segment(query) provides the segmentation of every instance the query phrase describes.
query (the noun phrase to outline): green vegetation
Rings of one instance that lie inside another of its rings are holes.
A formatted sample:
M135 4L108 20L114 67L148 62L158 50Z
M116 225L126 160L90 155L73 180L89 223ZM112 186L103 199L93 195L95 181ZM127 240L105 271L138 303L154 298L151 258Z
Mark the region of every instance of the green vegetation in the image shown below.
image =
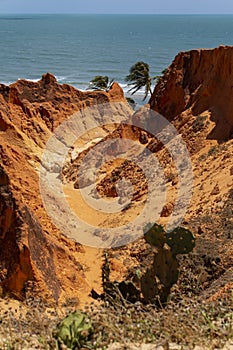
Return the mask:
M132 87L127 91L132 93L132 95L136 93L140 89L144 88L145 91L144 100L148 97L148 94L152 95L153 91L152 90L152 85L153 81L159 81L163 75L167 72L167 69L164 69L161 76L157 76L151 77L150 74L150 69L148 64L142 61L137 62L130 68L129 73L125 78L125 80L128 84L129 87ZM90 81L88 89L108 91L111 87L114 81L113 79L110 80L108 76L97 75ZM135 106L135 101L130 98L126 98L128 102L133 109Z
M128 90L133 94L135 93L142 88L146 89L145 90L145 93L144 100L147 98L148 94L152 95L152 91L151 87L152 81L156 79L156 77L150 77L149 66L148 64L142 61L136 63L130 68L129 75L126 76L125 81L128 82L128 86L133 86Z
M152 227L149 224L145 229L144 239L154 248L148 255L148 264L140 268L136 266L122 282L115 281L111 281L110 276L110 264L108 254L104 253L104 260L102 268L102 278L103 294L100 295L93 290L91 295L96 299L109 299L111 302L119 297L123 305L127 302L134 303L138 301L148 304L154 304L160 306L165 305L169 297L172 286L177 282L179 274L179 263L176 257L179 254L186 254L192 251L195 245L195 239L192 233L187 229L179 227L170 232L166 233L163 227L155 223Z
M194 349L195 345L204 345L209 349L221 349L228 340L233 338L233 293L229 290L224 299L205 303L198 297L191 297L183 293L182 285L178 284L173 290L171 299L165 308L159 308L155 305L145 305L139 302L135 304L129 303L122 304L118 299L114 300L114 305L105 300L96 306L88 305L85 309L85 315L88 315L87 322L92 321L93 332L90 336L83 339L80 346L76 346L76 349L104 350L113 342L123 343L126 349L129 342L136 343L152 343L156 345L170 343L177 344L177 349L189 350ZM65 318L61 314L56 307L47 309L45 304L41 301L20 316L12 310L5 312L4 316L0 316L0 350L36 349L41 350L70 349L62 344L57 344L57 324L61 324ZM72 314L77 309L77 305L67 304L63 306L63 313ZM121 346L119 350L125 349Z
M108 91L111 87L114 81L112 78L110 81L108 76L103 76L99 75L97 76L96 76L90 81L89 88L95 90L101 90Z
M195 246L195 238L192 233L188 230L184 228L180 227L177 227L176 229L170 232L166 233L166 241L167 243L171 248L173 255L182 254L186 254L191 252Z
M154 253L153 261L150 268L146 269L140 281L141 289L145 301L152 303L157 301L160 305L166 303L170 294L171 287L177 282L179 274L179 263L176 257L179 254L186 254L192 251L195 245L195 238L191 232L185 228L179 227L170 232L166 233L163 227L155 223L152 227L148 229L148 225L145 229L144 237L147 243L149 243L152 247L156 247L158 249Z
M55 333L55 337L58 341L59 344L65 344L69 349L73 349L82 347L86 342L93 331L92 323L91 322L87 315L79 311L75 311L71 313L60 322L57 327L57 331Z

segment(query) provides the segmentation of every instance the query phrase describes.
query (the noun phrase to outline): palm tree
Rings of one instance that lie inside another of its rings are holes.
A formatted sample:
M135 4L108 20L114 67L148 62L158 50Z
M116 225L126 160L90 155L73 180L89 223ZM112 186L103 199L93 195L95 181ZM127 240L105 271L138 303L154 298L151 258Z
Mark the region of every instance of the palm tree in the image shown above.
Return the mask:
M99 75L97 76L96 76L91 80L89 84L89 88L93 89L94 90L104 90L106 91L110 89L114 81L112 78L110 81L108 76L103 76Z
M150 77L149 70L149 65L146 63L142 61L136 63L130 68L129 75L126 76L125 81L128 82L128 86L132 86L133 87L129 89L129 93L131 90L133 95L135 93L139 90L144 87L145 89L145 95L143 101L147 98L148 94L152 95L151 82L157 77Z

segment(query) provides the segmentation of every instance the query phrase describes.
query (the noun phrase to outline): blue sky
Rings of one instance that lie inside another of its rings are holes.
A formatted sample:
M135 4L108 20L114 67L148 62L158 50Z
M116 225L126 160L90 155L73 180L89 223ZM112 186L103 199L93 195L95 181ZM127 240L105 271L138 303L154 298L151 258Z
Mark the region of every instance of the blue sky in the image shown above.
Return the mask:
M132 13L175 14L180 13L189 14L204 13L202 14L211 13L216 14L229 13L233 14L233 0L184 0L174 1L176 0L118 0L114 1L108 0L0 0L0 13Z

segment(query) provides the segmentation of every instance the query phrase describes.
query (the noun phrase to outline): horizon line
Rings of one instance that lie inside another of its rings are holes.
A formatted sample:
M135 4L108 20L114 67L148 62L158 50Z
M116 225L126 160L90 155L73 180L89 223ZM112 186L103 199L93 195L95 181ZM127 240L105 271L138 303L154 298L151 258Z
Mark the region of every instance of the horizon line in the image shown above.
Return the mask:
M233 15L233 11L232 13L96 13L76 12L65 12L67 13L61 12L13 12L2 12L4 13L0 13L0 17L2 15L150 15L160 15L164 16L169 15L169 16L178 15L185 15L189 16L202 15L214 15L212 16L219 15L225 15L223 16Z

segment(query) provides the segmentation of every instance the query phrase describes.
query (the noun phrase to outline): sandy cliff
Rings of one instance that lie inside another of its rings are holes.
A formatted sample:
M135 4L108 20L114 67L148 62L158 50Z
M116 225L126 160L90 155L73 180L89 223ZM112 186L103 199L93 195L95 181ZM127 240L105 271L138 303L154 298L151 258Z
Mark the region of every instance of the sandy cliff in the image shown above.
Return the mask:
M85 257L86 251L82 246L63 237L47 215L40 196L39 179L39 172L40 160L44 150L46 142L59 124L76 112L91 106L112 102L121 103L122 113L129 108L124 98L121 88L115 82L109 92L81 92L68 85L59 85L51 74L45 74L40 81L36 82L21 80L9 86L0 85L0 142L1 152L0 175L0 283L4 293L9 292L19 298L24 298L26 289L36 281L36 289L41 296L47 295L52 300L59 301L72 297L78 298L79 294L87 294L90 289L84 270L87 269ZM88 255L90 262L92 261L92 250L89 248ZM96 119L100 116L97 110Z
M9 292L22 299L28 293L32 284L33 291L42 296L48 295L51 300L62 301L68 298L84 299L92 286L98 288L100 284L100 272L101 260L91 248L86 248L63 236L48 216L39 194L39 171L40 161L47 141L58 125L75 113L97 105L95 116L98 123L103 122L103 110L98 107L104 103L117 102L117 108L111 111L120 120L132 113L124 98L122 89L115 82L109 92L81 92L68 85L59 85L51 74L46 74L36 83L21 80L9 86L0 85L0 143L1 151L0 174L0 282L4 293ZM233 165L232 161L233 147L232 133L233 129L233 47L220 47L216 49L193 50L189 52L179 53L158 83L150 100L150 105L135 114L131 121L139 124L151 109L158 112L171 122L184 141L190 154L194 177L192 198L183 222L197 235L197 246L191 257L182 259L181 272L184 282L187 278L185 274L189 270L190 286L203 298L216 297L232 285L232 258L233 254L232 233L233 229L232 212ZM179 180L175 162L166 148L149 134L134 127L106 125L86 134L70 153L63 171L63 179L67 197L72 199L71 208L83 212L83 220L90 220L94 225L108 227L126 223L136 217L143 208L148 191L147 184L139 163L136 167L124 159L113 161L101 169L101 178L97 185L98 191L104 198L117 198L116 184L119 178L125 178L134 184L133 191L133 201L118 215L111 217L90 211L81 201L77 179L80 164L85 155L96 145L115 138L128 138L145 147L155 154L162 167L166 183L166 200L161 213L161 223L166 224L173 211L177 195ZM130 267L147 261L145 243L141 240L122 249L112 252L111 269L113 279L126 276ZM88 168L83 175L83 187L87 186L92 175ZM82 125L89 124L89 116L81 113L80 120Z
M233 142L233 47L221 46L215 49L201 49L179 53L156 86L150 101L151 108L157 111L167 118L174 125L185 141L190 153L194 173L193 194L185 221L197 236L197 248L195 252L197 258L198 256L203 258L197 273L201 290L207 288L204 294L209 296L225 286L232 287L233 225L232 214L233 163L232 165ZM170 168L170 182L169 192L173 198L175 168ZM208 271L208 264L205 260L211 261L210 265L212 272ZM214 265L217 258L218 263Z
M165 225L169 222L178 198L179 202L176 208L177 212L182 214L185 206L187 210L183 218L183 225L188 226L197 237L197 246L191 257L183 257L182 276L186 280L185 271L190 271L190 285L202 298L217 297L223 291L232 287L232 258L233 254L232 232L233 228L232 211L233 166L232 161L233 148L232 133L233 124L232 111L233 77L232 73L233 59L233 47L221 47L214 49L202 49L179 53L158 83L150 100L150 106L146 106L134 114L132 118L134 125L146 125L150 114L148 130L160 128L163 123L158 122L157 111L176 128L178 140L180 136L189 151L185 158L180 149L178 142L176 145L179 161L175 160L168 147L151 135L134 127L132 129L122 126L113 132L106 135L105 140L114 137L126 137L136 140L154 154L162 167L166 183L166 200L161 212L160 222ZM146 179L138 168L140 161L136 167L127 161L112 163L97 187L102 196L113 198L117 197L116 186L119 177L124 177L136 185L134 189L131 206L124 210L124 215L131 219L142 210L145 198L148 194ZM121 279L129 274L130 267L144 269L149 260L145 257L145 265L142 257L147 250L142 239L111 254L112 260L112 278ZM78 188L76 184L80 163L85 155L85 150L65 170L64 175L66 180ZM189 205L185 205L185 192L190 190L190 182L182 170L188 160L192 163L193 181L191 187L192 195ZM123 213L111 220L111 224L125 223ZM181 193L178 192L181 178L183 182ZM157 181L158 176L154 174L153 182ZM104 223L109 224L109 217ZM156 112L151 113L149 107ZM180 174L177 167L179 162ZM153 166L150 171L153 175Z
M207 111L209 112L211 121L215 123L216 127L208 135L207 139L216 139L220 141L228 139L232 136L233 126L233 118L232 114L233 106L233 47L229 46L220 46L219 48L213 49L204 49L192 50L188 52L182 52L178 54L157 85L154 91L150 101L151 108L157 110L169 120L177 120L180 115L185 111L193 116L197 116Z

